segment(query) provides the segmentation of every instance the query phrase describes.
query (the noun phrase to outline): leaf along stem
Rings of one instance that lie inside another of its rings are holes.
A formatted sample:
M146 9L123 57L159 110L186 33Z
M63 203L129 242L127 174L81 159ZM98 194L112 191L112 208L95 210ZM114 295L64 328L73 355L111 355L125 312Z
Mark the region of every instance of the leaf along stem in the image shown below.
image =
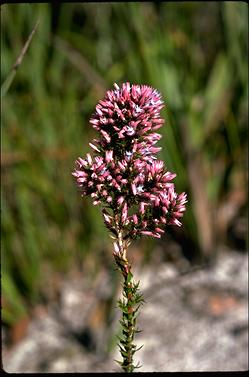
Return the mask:
M139 364L135 366L133 358L136 351L138 351L141 347L138 348L133 342L135 334L141 331L136 328L136 322L139 308L144 301L142 295L139 291L139 283L135 282L131 270L131 266L127 259L126 252L127 250L126 243L122 242L120 235L119 237L122 247L119 253L113 253L118 268L121 272L123 277L123 290L122 288L123 298L118 300L118 305L122 313L122 318L120 321L122 328L122 336L117 338L120 340L118 345L124 361L118 361L124 372L129 373L133 372L135 368L140 368Z

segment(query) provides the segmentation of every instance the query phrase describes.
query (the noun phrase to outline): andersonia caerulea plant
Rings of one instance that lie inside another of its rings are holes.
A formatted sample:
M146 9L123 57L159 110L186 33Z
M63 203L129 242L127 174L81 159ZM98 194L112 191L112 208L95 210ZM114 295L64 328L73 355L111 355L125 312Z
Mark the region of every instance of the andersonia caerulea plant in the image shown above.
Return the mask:
M94 156L88 153L84 159L79 157L76 161L76 167L73 173L79 187L82 196L90 195L93 201L93 205L101 205L104 222L112 237L114 250L113 254L115 262L123 277L123 297L117 301L122 313L122 335L119 339L119 346L123 361L119 361L124 372L132 372L135 368L133 357L138 347L133 343L135 334L139 331L136 326L136 320L139 308L143 301L142 295L139 291L139 282L134 281L127 255L127 250L132 240L137 239L144 235L160 238L164 232L166 225L181 225L180 219L185 211L186 193L177 194L172 180L177 175L167 171L163 162L156 157L161 148L154 146L161 137L156 131L163 125L164 121L160 116L160 111L164 106L161 96L157 90L145 85L132 85L127 82L120 87L114 83L114 90L108 90L103 100L97 104L95 112L89 121L100 136L89 144L93 150Z

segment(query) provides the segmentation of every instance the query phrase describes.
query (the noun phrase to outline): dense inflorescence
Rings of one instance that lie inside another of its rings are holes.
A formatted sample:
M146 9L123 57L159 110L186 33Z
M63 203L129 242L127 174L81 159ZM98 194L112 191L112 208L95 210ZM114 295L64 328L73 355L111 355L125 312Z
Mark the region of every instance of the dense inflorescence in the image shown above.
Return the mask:
M95 113L91 117L90 122L95 130L99 133L99 138L94 140L90 145L94 152L94 156L87 154L85 160L79 157L76 162L76 167L73 173L82 195L90 195L94 205L101 204L104 221L108 229L117 237L121 228L123 240L138 238L143 235L151 236L160 238L167 224L181 225L180 219L185 211L186 193L177 194L172 181L176 174L167 171L162 160L157 159L157 154L161 148L154 146L162 136L156 132L165 122L160 116L160 111L164 106L160 95L157 90L145 85L131 85L125 82L121 87L114 83L114 90L108 90L103 100L97 104ZM119 248L118 242L114 247Z

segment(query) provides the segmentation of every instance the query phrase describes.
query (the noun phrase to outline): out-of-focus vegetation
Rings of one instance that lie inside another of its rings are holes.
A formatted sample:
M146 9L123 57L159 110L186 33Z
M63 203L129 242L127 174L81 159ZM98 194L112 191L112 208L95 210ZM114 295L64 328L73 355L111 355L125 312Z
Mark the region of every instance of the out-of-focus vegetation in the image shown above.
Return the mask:
M151 85L161 92L166 104L163 114L167 125L162 128L161 155L169 169L177 173L176 183L177 191L186 191L190 197L182 229L169 228L170 235L181 244L183 254L192 260L211 259L220 243L226 243L233 224L247 213L246 195L248 91L248 4L241 2L191 2L177 3L98 3L26 4L2 5L1 10L1 83L5 81L38 19L39 25L12 82L2 99L1 192L2 220L2 274L3 320L8 325L14 325L31 306L49 299L57 278L77 266L92 276L111 255L111 245L98 208L93 207L88 199L81 199L71 175L75 159L89 151L88 143L95 135L88 121L97 102L113 84L127 81ZM245 235L240 240L245 249ZM151 249L156 241L148 241Z

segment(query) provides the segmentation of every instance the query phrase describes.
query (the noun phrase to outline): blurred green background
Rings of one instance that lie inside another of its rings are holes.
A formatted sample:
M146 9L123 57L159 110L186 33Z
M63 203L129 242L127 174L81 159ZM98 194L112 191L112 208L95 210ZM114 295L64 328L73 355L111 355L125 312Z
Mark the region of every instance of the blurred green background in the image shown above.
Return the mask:
M114 83L130 82L151 85L160 91L166 104L163 114L167 124L161 129L163 137L159 143L162 148L160 157L165 161L168 169L177 173L176 192L187 191L189 200L182 228L170 227L166 236L160 241L144 239L137 246L143 253L144 263L149 263L152 252L158 242L166 251L171 241L179 245L182 255L192 264L213 261L221 245L244 251L247 247L246 225L247 205L248 38L248 4L241 2L164 2L160 3L115 3L7 4L1 6L1 26L2 140L1 148L2 268L2 316L4 325L14 326L31 308L40 303L49 303L54 297L57 281L65 278L70 271L79 270L86 278L93 279L104 264L112 272L111 244L98 208L93 207L88 199L81 199L71 174L75 159L90 150L88 143L96 135L88 122L97 102ZM39 23L29 47L16 73L11 70L38 19Z

